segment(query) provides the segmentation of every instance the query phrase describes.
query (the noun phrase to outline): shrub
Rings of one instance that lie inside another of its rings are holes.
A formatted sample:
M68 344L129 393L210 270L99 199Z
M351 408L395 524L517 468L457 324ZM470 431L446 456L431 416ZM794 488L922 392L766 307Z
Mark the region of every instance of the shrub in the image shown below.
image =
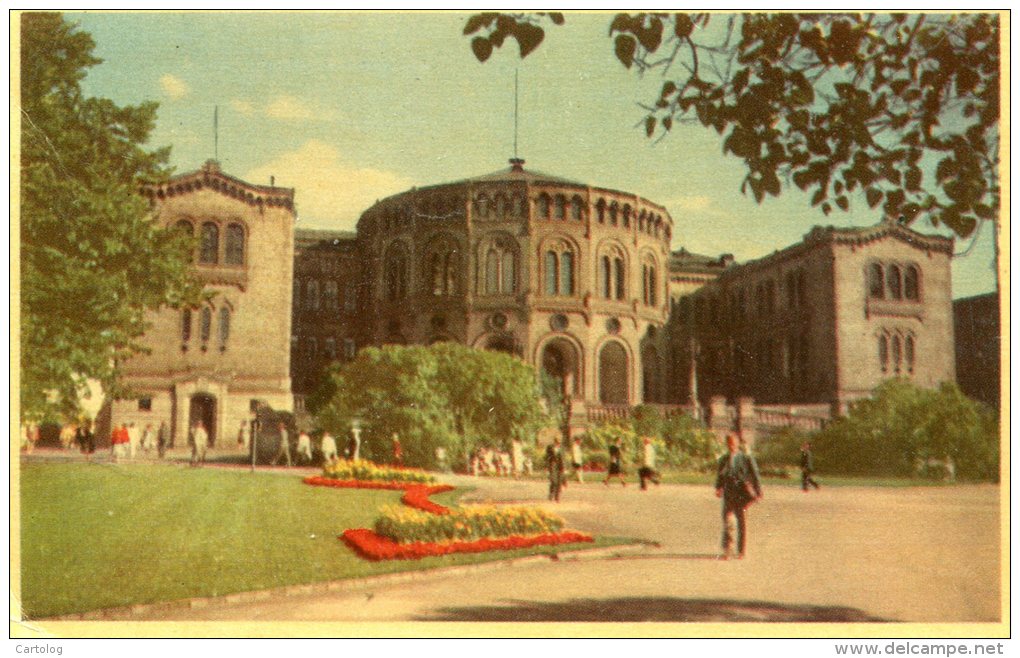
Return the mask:
M496 538L514 536L524 536L556 533L562 529L564 522L560 517L540 509L527 507L504 507L478 506L453 508L443 515L433 514L406 507L390 505L383 508L382 515L375 521L375 533L400 543L417 542L471 541L488 537Z
M325 465L323 471L325 477L341 480L424 483L435 483L435 477L427 472L417 469L382 466L366 460L335 460Z

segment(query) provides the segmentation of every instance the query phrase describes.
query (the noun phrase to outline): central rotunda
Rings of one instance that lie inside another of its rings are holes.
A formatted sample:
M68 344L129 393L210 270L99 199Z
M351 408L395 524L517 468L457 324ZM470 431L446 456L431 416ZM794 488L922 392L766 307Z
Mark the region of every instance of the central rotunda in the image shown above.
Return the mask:
M669 312L667 264L674 223L665 208L633 194L584 184L524 169L524 160L512 159L508 169L475 178L405 191L377 202L360 217L356 231L368 292L362 319L367 344L427 344L451 340L482 349L504 351L522 358L556 381L569 405L571 431L582 431L588 421L612 415L615 408L664 401L665 353L662 330Z

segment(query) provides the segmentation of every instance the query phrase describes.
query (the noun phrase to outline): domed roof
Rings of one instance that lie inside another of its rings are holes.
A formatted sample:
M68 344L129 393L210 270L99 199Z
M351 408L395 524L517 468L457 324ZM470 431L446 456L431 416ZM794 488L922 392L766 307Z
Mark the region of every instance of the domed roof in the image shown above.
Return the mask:
M468 178L458 182L484 183L489 182L513 182L546 183L560 184L578 186L585 186L582 183L561 177L524 169L524 160L515 158L510 160L510 167L484 175Z

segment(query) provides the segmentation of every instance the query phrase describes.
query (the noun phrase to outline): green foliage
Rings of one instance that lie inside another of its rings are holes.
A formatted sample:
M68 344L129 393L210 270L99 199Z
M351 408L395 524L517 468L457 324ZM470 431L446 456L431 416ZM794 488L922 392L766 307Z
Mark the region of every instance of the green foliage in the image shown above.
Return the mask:
M474 541L478 539L536 535L559 532L564 527L564 520L556 515L536 507L502 507L476 506L451 508L448 513L439 515L403 506L390 505L383 508L381 516L376 520L374 528L376 533L401 543L416 542Z
M937 389L922 389L904 380L890 380L879 386L872 397L855 404L848 415L835 421L819 434L814 444L817 468L823 472L877 475L922 475L937 462L939 466L947 460L952 463L958 478L980 480L997 480L999 471L999 442L998 421L993 411L963 395L955 384L944 383Z
M685 414L671 416L663 422L662 437L666 446L662 457L666 463L687 469L700 471L713 468L714 461L720 450L719 438L695 419Z
M448 462L463 464L476 445L485 444L509 449L510 440L516 436L529 444L537 428L546 420L539 401L537 377L533 368L510 355L473 349L454 343L441 343L428 347L390 346L361 350L353 362L333 367L323 386L308 402L319 426L339 436L346 436L352 420L358 418L364 428L362 452L366 458L381 461L389 459L392 433L398 434L404 449L404 460L409 466L436 467L435 449L440 446L446 449Z
M143 148L155 121L156 104L119 107L107 99L84 97L79 85L89 68L98 64L91 37L52 13L26 13L21 16L21 164L20 179L21 203L21 403L24 417L53 419L74 415L88 378L99 380L108 394L119 394L117 364L143 349L136 342L146 329L145 311L199 300L200 287L191 280L188 259L190 246L177 232L161 228L149 220L147 204L137 193L140 180L166 176L167 149L148 151Z
M403 482L430 484L435 482L435 477L429 473L421 470L381 466L369 461L358 459L360 460L337 460L324 465L323 472L324 476L332 479L348 481Z
M755 454L761 469L773 469L787 466L799 468L801 448L805 442L815 442L815 434L803 431L796 428L786 427L756 440L755 447Z
M748 172L741 187L760 203L767 196L779 196L785 182L812 194L811 203L828 215L834 207L849 211L852 194L861 193L869 208L881 204L885 215L909 223L922 216L967 237L979 223L999 216L998 156L1000 103L1000 24L996 14L754 14L732 15L643 13L616 15L608 28L617 60L641 74L658 69L666 79L659 94L650 102L643 126L649 137L670 132L675 125L694 122L719 133L725 151L743 160ZM477 58L484 62L506 36L526 32L529 49L518 36L523 58L542 42L544 16L489 13L470 17L465 34L494 25L493 37L481 48L471 42Z
M682 414L672 415L664 418L656 407L648 405L637 406L629 421L603 423L590 429L584 440L585 449L591 453L586 452L586 461L604 464L609 446L621 438L625 463L640 464L643 456L642 437L652 436L658 463L688 470L700 471L711 467L720 449L719 443L714 433L704 428L702 424L689 416Z

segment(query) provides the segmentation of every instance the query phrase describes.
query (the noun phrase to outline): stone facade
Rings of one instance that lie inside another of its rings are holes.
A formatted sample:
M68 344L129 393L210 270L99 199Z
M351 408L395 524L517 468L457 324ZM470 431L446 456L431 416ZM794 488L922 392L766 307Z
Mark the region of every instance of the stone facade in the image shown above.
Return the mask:
M177 176L162 184L145 187L142 192L152 201L154 221L179 228L197 237L194 269L212 298L197 309L163 310L150 314L151 328L141 340L150 353L135 356L123 364L124 380L138 399L112 401L106 411L110 423L132 422L142 427L166 421L171 428L176 446L185 446L188 427L197 419L203 420L216 447L234 446L241 421L249 419L253 403L260 402L281 410L292 409L290 370L292 268L294 264L294 193L293 189L253 185L224 174L215 161L209 161L198 171Z
M675 363L674 389L681 401L688 401L695 381L698 401L703 405L715 395L734 400L744 396L753 397L758 404L817 406L831 405L834 412L844 411L848 402L868 395L884 379L901 375L927 388L955 378L950 270L952 239L923 235L893 222L861 229L815 228L800 242L760 260L723 268L711 281L675 302L668 333Z

